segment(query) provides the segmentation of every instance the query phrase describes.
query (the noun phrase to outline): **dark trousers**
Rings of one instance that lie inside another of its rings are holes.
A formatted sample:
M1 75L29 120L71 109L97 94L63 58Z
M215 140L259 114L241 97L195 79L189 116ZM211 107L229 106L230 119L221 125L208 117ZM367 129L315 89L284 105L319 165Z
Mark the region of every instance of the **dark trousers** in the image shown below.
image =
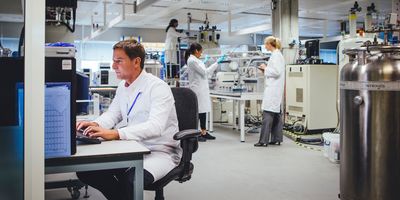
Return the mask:
M263 111L263 118L261 130L260 134L260 138L259 142L266 144L270 142L268 141L275 142L282 142L283 138L283 131L282 133L283 127L283 122L281 117L281 113L275 113L267 111ZM270 137L271 134L271 139Z
M133 200L133 187L134 173L134 169L112 169L110 170L102 170L82 172L77 172L78 178L83 182L95 188L101 192L109 200ZM146 170L144 170L144 186L149 185L155 181L153 175Z
M206 130L206 113L199 113L200 127L202 130Z

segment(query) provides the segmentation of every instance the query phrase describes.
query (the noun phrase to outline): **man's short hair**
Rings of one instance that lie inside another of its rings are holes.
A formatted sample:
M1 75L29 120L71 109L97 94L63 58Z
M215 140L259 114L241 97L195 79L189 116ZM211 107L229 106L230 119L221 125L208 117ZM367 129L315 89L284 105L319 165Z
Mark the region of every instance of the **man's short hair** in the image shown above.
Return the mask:
M117 43L113 46L113 50L118 49L123 49L124 51L128 56L131 60L137 57L141 57L141 61L140 66L142 70L144 68L145 56L145 50L143 46L135 40L133 39L129 39L131 40L127 40L121 41Z

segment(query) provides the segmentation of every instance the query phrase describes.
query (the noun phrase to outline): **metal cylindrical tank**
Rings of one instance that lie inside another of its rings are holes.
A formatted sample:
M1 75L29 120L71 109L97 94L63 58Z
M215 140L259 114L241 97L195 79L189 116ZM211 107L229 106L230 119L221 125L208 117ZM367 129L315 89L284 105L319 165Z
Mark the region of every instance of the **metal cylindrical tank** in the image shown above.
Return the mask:
M349 200L400 200L400 47L386 46L372 46L349 50L346 52L351 58L349 63L342 68L340 76L340 118L341 134L340 199Z

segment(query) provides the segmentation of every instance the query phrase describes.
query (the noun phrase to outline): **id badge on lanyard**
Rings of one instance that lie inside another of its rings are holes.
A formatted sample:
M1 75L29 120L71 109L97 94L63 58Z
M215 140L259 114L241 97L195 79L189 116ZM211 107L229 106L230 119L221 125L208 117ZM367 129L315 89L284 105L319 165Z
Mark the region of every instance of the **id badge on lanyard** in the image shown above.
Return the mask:
M128 111L127 114L125 124L126 122L126 126L128 126L129 122L129 116L134 106L135 105L138 98L141 94L143 92L138 92L138 93L135 98ZM127 104L127 109L129 105L130 104Z

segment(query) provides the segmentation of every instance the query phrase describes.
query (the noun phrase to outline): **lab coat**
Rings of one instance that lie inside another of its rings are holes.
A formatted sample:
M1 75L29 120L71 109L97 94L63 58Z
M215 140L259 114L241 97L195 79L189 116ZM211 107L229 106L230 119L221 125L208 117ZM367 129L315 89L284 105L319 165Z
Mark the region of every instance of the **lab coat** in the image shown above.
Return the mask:
M170 27L167 32L165 43L165 63L169 63L167 62L173 63L177 63L177 51L178 37L182 37L183 38L187 37L186 34L177 32L175 28L174 27Z
M199 113L203 113L210 112L211 110L211 104L209 86L208 79L208 75L214 72L218 66L217 62L206 68L204 63L196 57L194 55L190 55L190 56L187 61L188 71L189 88L192 89L197 96L198 104L198 111Z
M162 80L142 70L137 79L126 88L125 81L121 81L116 91L116 94L108 110L95 120L101 127L109 129L113 128L117 129L121 140L135 140L142 144L151 150L151 154L144 156L144 168L152 174L156 181L163 177L179 163L181 157L182 151L179 145L179 141L173 140L173 135L179 130L173 96L170 87ZM127 115L131 107L131 112Z
M268 64L264 71L264 75L265 79L264 81L265 85L263 97L262 108L264 111L268 111L276 113L280 113L281 109L281 103L283 99L284 88L285 72L285 63L284 58L279 49L275 49L272 53L269 59Z

